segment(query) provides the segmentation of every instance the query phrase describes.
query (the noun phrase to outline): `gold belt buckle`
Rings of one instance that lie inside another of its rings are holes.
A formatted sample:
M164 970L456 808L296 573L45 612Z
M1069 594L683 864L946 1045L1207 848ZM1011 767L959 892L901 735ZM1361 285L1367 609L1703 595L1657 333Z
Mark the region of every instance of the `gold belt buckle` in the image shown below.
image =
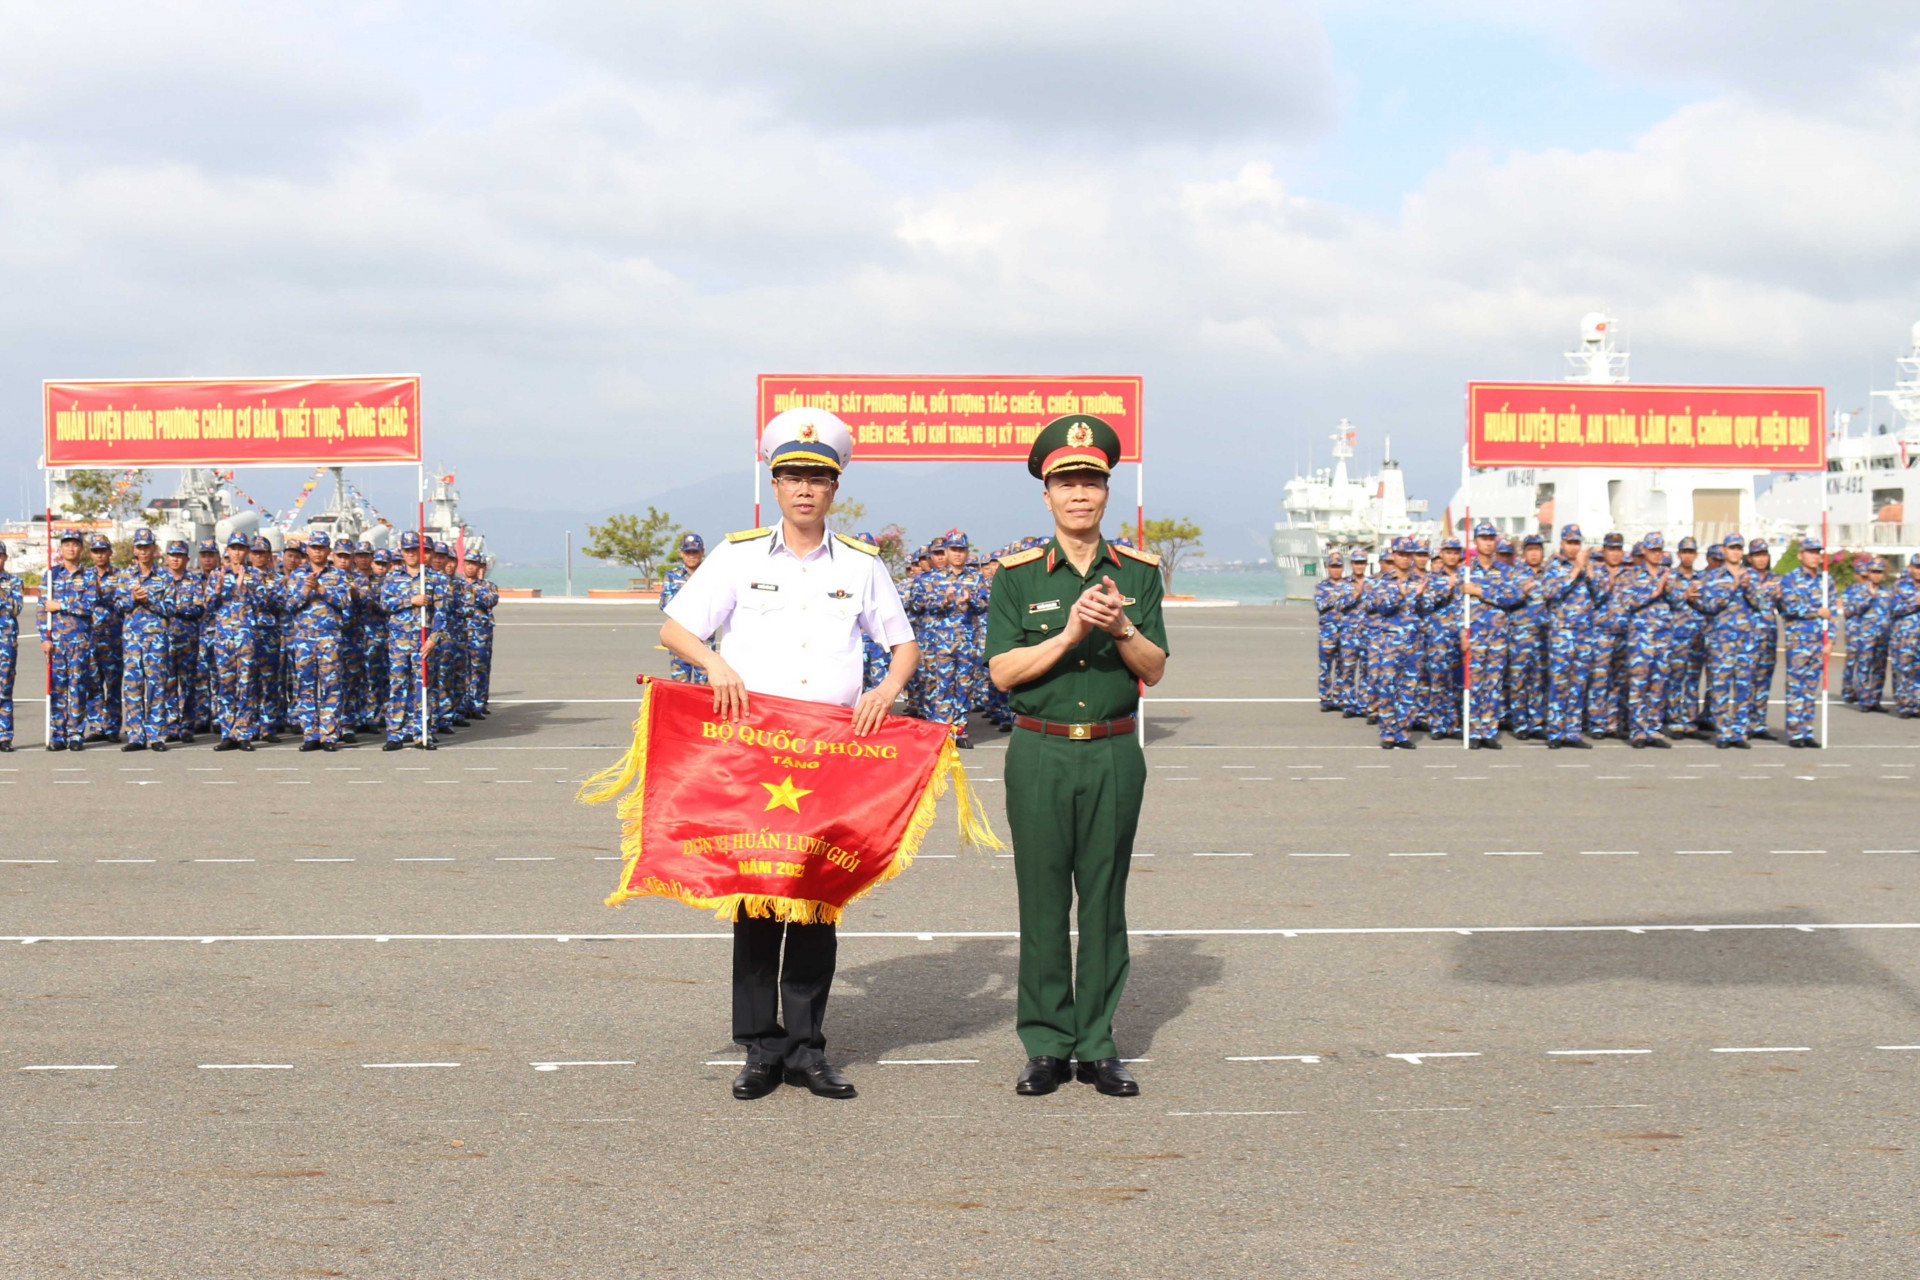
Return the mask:
M1085 723L1075 723L1069 725L1069 739L1074 740L1091 740L1091 731L1094 725Z

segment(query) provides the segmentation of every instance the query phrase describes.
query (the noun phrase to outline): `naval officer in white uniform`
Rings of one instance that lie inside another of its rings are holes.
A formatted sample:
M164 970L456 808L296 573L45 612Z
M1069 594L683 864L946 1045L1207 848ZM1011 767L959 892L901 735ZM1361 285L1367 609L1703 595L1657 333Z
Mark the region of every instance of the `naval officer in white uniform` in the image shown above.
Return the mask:
M800 407L775 416L762 432L761 455L768 463L782 519L777 525L733 534L712 550L667 607L660 640L676 657L706 672L717 714L743 715L753 692L853 707L853 733L864 736L879 725L917 666L920 653L895 587L877 548L825 528L841 472L852 456L851 433L837 417L823 410ZM785 1081L829 1098L853 1098L856 1089L825 1060L822 1025L835 965L837 939L834 924L792 924L741 912L734 921L733 1039L747 1049L747 1062L732 1086L738 1100L759 1099ZM889 672L880 684L862 695L865 635L890 652ZM717 652L704 642L725 627Z

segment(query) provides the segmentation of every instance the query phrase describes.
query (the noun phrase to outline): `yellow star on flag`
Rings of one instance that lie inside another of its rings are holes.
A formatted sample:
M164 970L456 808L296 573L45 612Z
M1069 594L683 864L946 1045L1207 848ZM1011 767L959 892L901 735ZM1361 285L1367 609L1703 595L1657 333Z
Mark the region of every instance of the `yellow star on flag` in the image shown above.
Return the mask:
M765 807L768 811L776 807L784 806L797 813L799 812L797 801L801 797L812 794L811 790L794 787L790 774L780 784L775 784L763 782L759 784L768 790L770 797Z

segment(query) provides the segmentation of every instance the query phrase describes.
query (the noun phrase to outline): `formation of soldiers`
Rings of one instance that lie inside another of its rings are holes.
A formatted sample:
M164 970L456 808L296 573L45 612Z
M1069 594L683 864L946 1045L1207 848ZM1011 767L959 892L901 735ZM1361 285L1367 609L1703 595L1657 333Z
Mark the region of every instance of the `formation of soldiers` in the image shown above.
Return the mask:
M1778 658L1784 651L1787 745L1812 748L1825 654L1837 619L1851 628L1843 697L1867 711L1879 711L1886 672L1892 670L1893 715L1920 717L1920 561L1891 589L1877 560L1842 597L1832 591L1819 538L1801 540L1798 565L1776 574L1766 542L1731 535L1702 554L1693 537L1681 539L1670 562L1662 535L1651 533L1629 548L1621 534L1608 533L1593 556L1577 525L1565 525L1551 557L1542 536L1528 535L1516 546L1484 521L1473 529L1473 552L1451 537L1435 553L1415 538L1397 537L1375 567L1364 550L1327 556L1327 579L1317 587L1320 708L1378 725L1382 748L1413 748L1412 731L1425 730L1433 740L1466 738L1475 749L1499 749L1501 731L1555 748L1586 748L1593 738L1619 737L1637 748L1666 748L1672 740L1697 735L1726 750L1771 737L1767 701Z
M187 542L170 541L163 558L152 530L141 529L132 538L133 564L115 570L112 542L96 534L82 554L80 533L68 531L39 598L39 636L51 670L49 751L83 750L87 743L120 742L124 751L161 751L217 733L217 750L247 750L297 732L303 751L333 751L365 734L383 734L385 750L424 746L488 714L494 609L499 597L481 554L458 559L444 543L424 542L417 532L402 533L398 554L319 531L287 542L279 560L266 536L230 535L223 556L211 539L198 543L198 566L189 567ZM0 560L0 629L6 661L0 693L7 750L11 741L11 678L18 599Z

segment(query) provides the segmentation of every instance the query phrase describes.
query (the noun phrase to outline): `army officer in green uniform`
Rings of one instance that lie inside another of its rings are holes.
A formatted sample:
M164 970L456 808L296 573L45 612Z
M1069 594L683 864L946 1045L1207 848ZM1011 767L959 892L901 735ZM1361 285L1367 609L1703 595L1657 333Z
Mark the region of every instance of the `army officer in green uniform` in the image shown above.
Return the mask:
M1167 651L1157 556L1106 541L1099 531L1108 500L1108 477L1122 450L1114 428L1096 416L1072 415L1049 422L1036 439L1028 459L1056 528L1049 544L1000 558L990 604L986 651L993 684L1009 693L1015 727L1004 772L1019 898L1020 934L1017 1029L1030 1059L1016 1081L1017 1094L1050 1094L1074 1074L1106 1095L1134 1096L1139 1086L1120 1061L1110 1025L1129 971L1124 892L1147 771L1135 722L1140 684L1155 685L1164 673ZM1070 949L1070 909L1078 888L1080 937L1077 972Z

